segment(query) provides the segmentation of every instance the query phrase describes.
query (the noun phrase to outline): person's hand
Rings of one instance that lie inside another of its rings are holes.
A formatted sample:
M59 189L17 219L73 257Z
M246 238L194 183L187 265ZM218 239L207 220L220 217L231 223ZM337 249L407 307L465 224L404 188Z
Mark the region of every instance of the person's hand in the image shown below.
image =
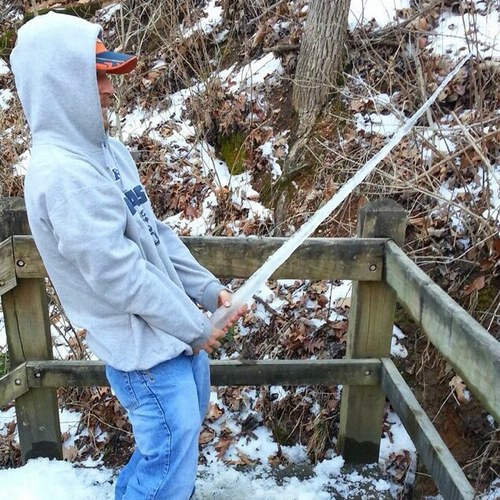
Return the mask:
M230 307L231 303L231 294L228 290L223 290L219 293L217 301L217 307Z
M226 330L222 330L214 328L211 333L209 338L205 344L200 348L208 353L212 353L214 349L220 348L220 339L226 334Z
M230 328L242 317L246 314L248 308L246 304L244 304L241 306L232 313L223 329L224 333ZM217 303L217 307L225 307L230 308L232 301L232 294L226 290L222 290L219 294Z
M200 348L208 353L214 352L212 351L220 346L220 339L222 339L230 328L247 312L247 306L245 303L232 313L223 329L214 328L211 333L209 338L205 344ZM226 290L222 290L219 294L217 303L217 307L231 307L231 294ZM194 351L196 355L200 349Z

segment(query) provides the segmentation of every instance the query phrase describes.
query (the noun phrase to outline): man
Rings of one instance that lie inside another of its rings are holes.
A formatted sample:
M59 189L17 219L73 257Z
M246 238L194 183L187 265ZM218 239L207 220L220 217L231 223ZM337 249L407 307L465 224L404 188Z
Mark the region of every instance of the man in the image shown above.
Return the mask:
M213 275L197 263L176 235L155 217L131 156L120 142L108 136L106 110L114 90L107 73L127 73L136 66L136 57L105 51L99 26L71 16L51 13L34 18L20 29L11 62L18 92L32 135L31 161L25 180L25 196L31 230L51 280L70 319L87 330L87 344L106 364L106 373L111 386L128 413L134 431L136 450L117 480L116 499L162 499L186 500L194 494L198 449L198 436L209 398L209 371L206 353L217 347L225 331L214 328L197 303L211 311L230 304L230 295ZM231 318L225 330L244 313L240 308Z

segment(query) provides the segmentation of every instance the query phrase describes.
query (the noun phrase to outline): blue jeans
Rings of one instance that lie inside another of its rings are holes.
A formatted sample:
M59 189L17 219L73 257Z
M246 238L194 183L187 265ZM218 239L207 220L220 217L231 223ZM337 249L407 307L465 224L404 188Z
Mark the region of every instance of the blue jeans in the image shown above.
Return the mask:
M181 355L147 370L127 372L120 371L107 366L106 373L109 382L119 401L127 411L133 430L136 448L130 460L120 473L116 482L115 500L188 500L194 492L198 458L198 443L201 426L208 407L210 392L209 364L206 353L202 351L197 356Z

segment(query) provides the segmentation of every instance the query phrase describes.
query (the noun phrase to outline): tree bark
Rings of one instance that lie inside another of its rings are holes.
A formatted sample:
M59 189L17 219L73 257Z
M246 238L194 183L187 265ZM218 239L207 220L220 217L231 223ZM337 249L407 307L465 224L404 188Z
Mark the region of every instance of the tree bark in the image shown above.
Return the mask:
M327 102L335 86L338 73L342 66L345 39L347 31L348 16L350 4L350 0L310 0L302 43L298 58L293 90L293 105L299 117L299 125L297 133L297 138L309 132L322 109Z

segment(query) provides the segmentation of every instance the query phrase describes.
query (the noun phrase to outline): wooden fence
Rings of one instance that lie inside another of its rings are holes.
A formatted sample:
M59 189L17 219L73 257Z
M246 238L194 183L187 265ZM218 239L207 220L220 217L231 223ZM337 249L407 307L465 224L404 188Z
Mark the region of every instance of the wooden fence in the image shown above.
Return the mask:
M273 275L273 279L354 280L345 359L319 360L235 360L210 362L213 385L343 385L338 443L338 451L350 463L372 463L378 461L384 406L387 398L398 415L415 445L419 455L445 499L470 499L475 496L473 488L390 358L390 348L396 301L400 303L425 332L429 339L448 361L488 412L500 423L500 344L421 271L401 250L406 224L406 213L399 205L388 200L380 200L364 207L360 212L357 238L345 239L310 238ZM102 362L53 360L45 283L46 272L29 232L22 200L5 198L0 200L0 291L7 336L10 371L0 379L0 407L14 399L23 460L41 456L61 459L62 453L56 387L108 386ZM183 240L200 262L221 278L250 276L284 240L280 238L242 238L188 237Z

